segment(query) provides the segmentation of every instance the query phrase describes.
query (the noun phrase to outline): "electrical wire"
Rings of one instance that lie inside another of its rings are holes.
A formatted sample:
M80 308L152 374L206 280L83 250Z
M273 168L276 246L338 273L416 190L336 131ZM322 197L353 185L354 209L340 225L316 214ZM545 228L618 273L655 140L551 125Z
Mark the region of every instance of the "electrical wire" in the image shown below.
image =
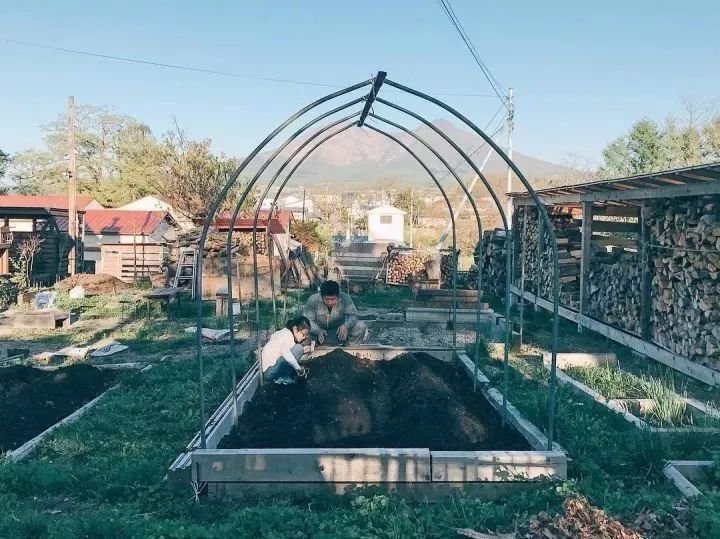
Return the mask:
M310 81L268 77L262 77L226 71L217 70L206 68L167 63L124 56L113 55L78 49L73 49L7 38L0 36L0 42L72 54L137 64L155 67L222 76L269 82L298 85L331 88L339 89L345 87L341 85ZM439 96L496 98L494 94L478 93L450 93L432 92ZM386 91L397 91L387 89Z
M485 63L480 56L466 31L464 29L449 0L438 0L439 3L453 26L463 41L468 50L493 90L498 99L503 103L506 108L508 107L507 101L504 95L504 90L502 86L493 75Z

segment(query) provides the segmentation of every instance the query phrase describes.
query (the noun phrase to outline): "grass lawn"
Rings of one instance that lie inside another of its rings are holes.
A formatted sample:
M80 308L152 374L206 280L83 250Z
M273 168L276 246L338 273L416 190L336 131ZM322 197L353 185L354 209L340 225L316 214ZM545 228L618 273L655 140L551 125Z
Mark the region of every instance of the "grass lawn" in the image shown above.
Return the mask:
M194 337L181 331L193 320L186 318L175 322L134 320L104 331L103 335L131 345L131 353L122 360L142 359L155 365L150 371L133 376L76 423L58 430L31 459L16 464L0 459L0 537L443 537L457 537L456 528L509 531L543 510L553 515L568 497L580 495L630 524L639 514L650 512L662 521L681 518L689 524L689 537L720 537L720 495L710 492L692 506L680 504L674 487L661 476L664 459L710 458L720 450L720 436L686 434L661 438L639 431L601 405L562 390L558 394L557 441L570 453L570 480L491 502L461 496L434 504L412 503L390 496L254 498L222 503L194 499L192 489L173 494L164 478L168 467L199 428ZM546 424L547 371L521 355L512 357L509 400L541 428ZM208 413L230 392L229 359L225 346L207 346L205 380ZM56 334L40 333L13 339L44 346L58 344ZM480 358L494 384L498 385L502 375L499 363L488 357ZM532 351L541 350L546 336L540 323L532 332ZM239 361L240 373L250 367L249 359ZM73 342L82 340L78 333L63 338ZM97 328L82 335L96 337Z

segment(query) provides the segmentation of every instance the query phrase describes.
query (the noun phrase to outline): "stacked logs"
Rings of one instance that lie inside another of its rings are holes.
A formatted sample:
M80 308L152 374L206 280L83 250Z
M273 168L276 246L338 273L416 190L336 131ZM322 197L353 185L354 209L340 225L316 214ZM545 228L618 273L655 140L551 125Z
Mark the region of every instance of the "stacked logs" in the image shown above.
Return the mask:
M388 282L395 283L402 283L429 279L426 265L428 258L428 254L417 252L400 253L402 252L392 252L388 258L387 278Z
M221 232L213 231L208 234L205 242L204 257L209 258L217 258L226 257L227 232ZM233 246L231 252L233 257L246 255L251 252L252 240L252 233L244 233L233 233ZM199 249L200 229L194 229L178 236L175 244L174 255L176 260L180 248L192 248ZM258 254L267 254L267 237L265 233L258 232L257 235Z
M388 282L395 283L415 282L439 279L443 286L452 286L452 279L454 263L452 252L444 253L439 257L439 276L437 272L437 266L438 256L437 252L407 251L393 251L389 254L388 263L387 278Z
M440 263L441 271L441 277L444 288L452 287L453 281L453 269L455 266L455 261L459 255L459 250L454 258L451 250L450 252L442 254ZM461 284L456 283L459 289L460 285Z
M506 240L505 231L501 229L485 230L479 249L479 253L475 254L476 262L476 266L470 271L473 277L470 282L477 282L477 265L478 261L482 261L483 273L482 279L483 285L483 292L493 294L502 297L505 293L506 269L506 263L505 259L506 251Z
M519 284L522 252L523 246L525 250L525 289L537 294L538 268L541 267L540 282L540 296L547 298L552 298L553 282L553 257L549 233L545 231L542 251L538 260L538 223L537 210L533 208L523 208L518 211L518 229L521 237L517 254L518 261L515 265L515 282ZM558 247L558 258L560 274L560 304L577 310L579 308L581 244L580 223L569 214L561 213L551 213L551 218ZM526 219L525 233L522 237L523 223Z
M652 297L651 330L654 341L669 350L713 368L720 368L720 196L706 197L665 200L652 205L646 224L650 229L649 261L652 274Z
M587 315L630 332L640 334L640 297L642 273L637 253L618 248L609 253L604 248L592 252L587 280Z

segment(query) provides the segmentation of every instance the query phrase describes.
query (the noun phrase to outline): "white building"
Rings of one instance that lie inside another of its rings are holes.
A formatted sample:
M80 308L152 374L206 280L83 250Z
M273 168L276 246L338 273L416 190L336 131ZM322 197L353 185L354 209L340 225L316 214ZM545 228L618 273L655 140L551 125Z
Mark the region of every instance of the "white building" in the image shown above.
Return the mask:
M385 241L392 242L404 242L404 217L406 213L402 210L393 206L385 205L373 209L368 212L368 241L373 242Z
M295 219L302 219L304 211L306 217L315 214L315 208L313 200L306 196L304 201L302 196L288 195L289 196L280 197L276 202L278 209L283 211L287 210L292 212ZM273 198L264 198L260 209L269 210L272 203Z
M169 213L184 232L194 228L194 222L173 208L170 204L155 196L149 195L133 201L117 208L119 210L146 211L159 211Z

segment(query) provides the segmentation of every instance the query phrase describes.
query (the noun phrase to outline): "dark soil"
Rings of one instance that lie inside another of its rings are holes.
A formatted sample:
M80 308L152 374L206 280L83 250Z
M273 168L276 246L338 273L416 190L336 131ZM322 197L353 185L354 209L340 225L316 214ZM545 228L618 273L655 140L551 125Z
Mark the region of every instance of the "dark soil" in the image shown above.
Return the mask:
M269 383L260 388L240 418L238 427L220 443L222 448L351 448L366 447L427 448L436 450L529 450L527 442L514 430L502 428L499 416L481 395L474 393L470 379L454 365L445 363L425 354L405 354L390 361L366 361L339 350L309 362L310 373L307 379L293 385L286 386Z
M58 282L56 286L59 290L68 291L78 285L82 285L86 294L114 294L120 291L131 289L130 285L113 276L102 274L76 274Z
M13 450L87 403L109 387L116 373L105 371L86 365L75 365L52 371L47 371L25 366L0 367L0 453Z

